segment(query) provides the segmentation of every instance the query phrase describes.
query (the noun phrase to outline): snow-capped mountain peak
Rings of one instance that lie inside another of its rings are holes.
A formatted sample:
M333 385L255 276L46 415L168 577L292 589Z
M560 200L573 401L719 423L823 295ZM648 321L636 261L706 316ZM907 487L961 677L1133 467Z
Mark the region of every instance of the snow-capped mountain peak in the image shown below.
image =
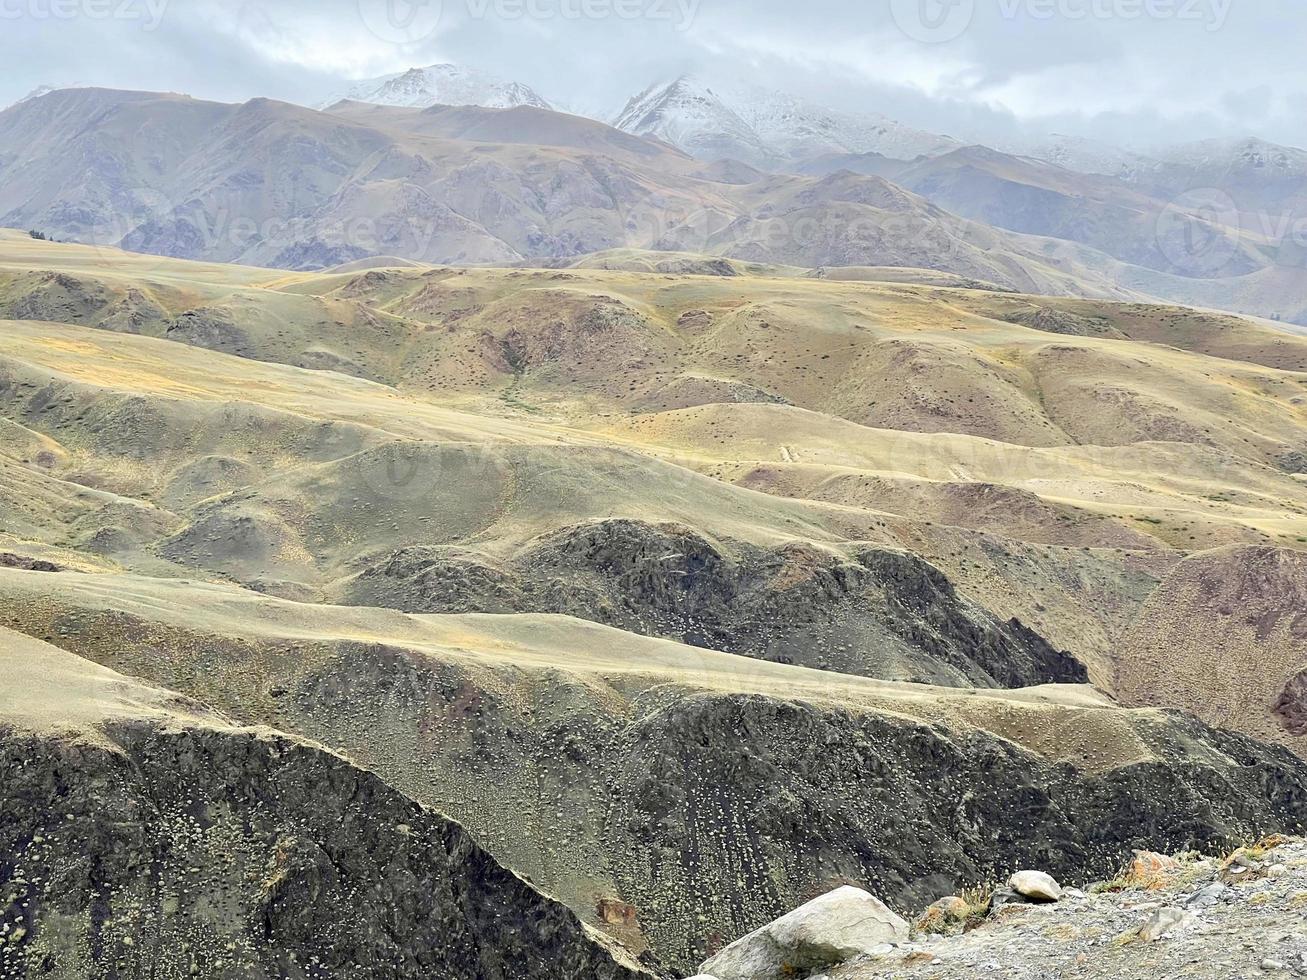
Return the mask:
M734 158L753 163L766 161L773 155L757 133L708 86L691 76L682 76L672 81L656 84L631 99L613 123L615 127L636 135L654 137L704 159Z
M613 122L617 127L636 134L657 137L703 159L732 157L763 166L826 153L877 153L903 160L946 152L962 144L948 137L922 132L877 114L842 112L808 102L802 98L740 82L710 83L694 76L682 76L673 81L656 84L632 99Z
M78 81L66 84L44 84L37 87L23 97L12 104L17 105L38 99L51 93L65 89L90 87L90 83Z
M1147 156L1122 147L1087 138L1061 134L1050 134L1043 136L993 141L999 150L1040 160L1080 173L1108 176L1130 182L1156 169L1157 161Z
M343 99L399 107L423 108L435 105L473 105L491 108L512 108L523 105L544 109L552 109L550 103L528 86L519 82L505 80L484 71L451 64L438 64L372 79L355 82L346 90L323 102L321 107L325 108Z
M1241 139L1212 139L1169 147L1158 155L1167 164L1205 171L1255 171L1268 175L1307 176L1307 151L1275 144L1258 138L1250 137Z

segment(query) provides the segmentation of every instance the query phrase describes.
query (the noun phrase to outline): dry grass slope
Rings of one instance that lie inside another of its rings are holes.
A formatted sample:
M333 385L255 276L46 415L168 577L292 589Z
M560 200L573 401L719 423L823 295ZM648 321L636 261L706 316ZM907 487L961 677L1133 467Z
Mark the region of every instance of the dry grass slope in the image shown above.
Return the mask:
M528 874L587 920L680 968L839 876L868 881L910 906L938 869L962 884L1001 872L1010 862L1064 860L1067 875L1113 864L1127 843L1177 846L1288 825L1303 806L1299 759L1156 708L1188 707L1210 722L1303 750L1307 699L1300 611L1307 528L1307 339L1254 320L1155 306L1039 297L911 276L807 277L790 268L702 260L657 268L636 254L560 269L348 268L330 273L283 273L161 259L0 234L0 623L236 718L313 738L373 770L401 792L461 819L502 863ZM1243 812L1212 802L1212 785L1252 800L1265 784L1283 792ZM905 813L946 814L918 827Z

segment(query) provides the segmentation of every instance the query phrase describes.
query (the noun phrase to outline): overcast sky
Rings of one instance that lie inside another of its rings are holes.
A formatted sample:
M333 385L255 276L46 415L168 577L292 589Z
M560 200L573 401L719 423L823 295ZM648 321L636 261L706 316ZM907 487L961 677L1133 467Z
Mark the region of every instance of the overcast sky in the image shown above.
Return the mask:
M366 77L444 60L474 66L529 84L556 103L587 112L611 111L653 81L688 70L741 77L842 108L878 111L914 125L975 140L1038 132L1071 133L1138 145L1219 136L1254 135L1307 147L1307 57L1307 3L1302 0L442 0L29 0L0 0L0 105L16 100L38 85L75 83L174 91L230 102L261 95L313 104L339 88L338 79Z

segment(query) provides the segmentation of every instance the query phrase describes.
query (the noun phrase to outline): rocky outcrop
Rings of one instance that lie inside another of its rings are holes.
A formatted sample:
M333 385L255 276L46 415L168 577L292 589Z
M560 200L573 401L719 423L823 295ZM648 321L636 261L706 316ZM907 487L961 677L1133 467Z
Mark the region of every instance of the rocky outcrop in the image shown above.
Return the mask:
M1069 336L1125 338L1124 334L1105 317L1091 317L1049 307L1035 307L1010 314L1004 317L1005 321L1050 333Z
M687 527L617 519L577 525L541 537L510 562L494 566L470 551L451 548L406 548L392 554L344 584L340 598L353 603L383 605L414 612L545 612L566 614L639 633L675 639L694 646L864 676L956 686L1013 687L1085 681L1085 667L1016 620L1004 623L958 594L945 574L916 555L867 548L849 557L797 543L770 549L737 547L731 555Z
M694 952L711 953L715 945L789 907L802 890L833 881L857 881L902 910L921 908L944 889L998 879L1019 867L1043 867L1065 883L1112 875L1137 846L1220 850L1231 842L1301 825L1307 812L1307 770L1288 753L1175 716L1160 759L1095 773L1040 761L989 735L960 733L755 698L704 698L680 702L642 720L626 737L629 761L615 788L614 833L648 858L627 868L622 891L635 906L644 908L672 890L696 891L695 868L739 868L740 886L704 899L706 923L690 940ZM1232 769L1209 769L1208 749L1236 764ZM1207 747L1186 759L1184 744ZM681 942L660 934L658 944Z
M1 634L0 665L22 703L0 703L0 977L150 977L351 978L632 980L646 973L623 954L615 954L565 909L495 862L460 825L404 797L374 775L321 748L273 731L234 728L182 714L151 717L150 702L167 705L170 697L8 632ZM82 728L81 721L111 704L113 717ZM39 711L50 720L35 730L24 717ZM52 672L64 687L46 689L41 672Z
M237 322L237 318L231 311L218 308L201 308L184 312L169 324L164 335L167 339L242 357L253 357L255 352L252 342L245 328Z
M1286 732L1295 737L1307 736L1307 668L1291 676L1272 706L1272 712L1278 719Z
M100 280L74 276L63 272L37 271L16 276L8 280L0 275L0 319L38 320L90 326L126 333L156 333L162 329L169 315L144 288L111 286Z
M1044 869L1069 886L1112 874L1138 849L1219 848L1266 833L1298 830L1307 816L1307 764L1286 750L1207 728L1186 715L1122 711L1086 689L1018 692L904 688L649 640L577 621L535 616L404 617L391 612L285 603L215 586L200 591L207 618L191 626L188 587L96 575L88 579L0 571L0 615L34 636L56 636L80 655L206 701L245 723L264 723L340 749L404 794L460 821L501 864L524 874L587 921L685 975L735 939L843 883L864 887L905 915L953 889L1004 879L1020 868Z
M914 689L899 696L875 684L862 696L848 679L765 665L767 671L794 677L792 687L750 673L751 661L660 644L583 624L532 618L522 624L498 668L477 657L380 642L305 640L302 626L287 637L180 632L123 613L73 609L42 619L60 600L34 602L24 594L0 605L30 633L57 636L91 658L203 699L245 722L264 722L342 749L403 793L459 820L500 863L521 872L580 914L685 974L734 939L842 883L857 883L906 913L953 888L1004 878L1018 868L1044 868L1066 884L1111 874L1138 848L1210 847L1300 826L1307 812L1307 765L1286 751L1211 730L1185 716L1122 713L1099 700L1036 712L1039 699ZM263 627L302 611L315 622L344 613L321 607L290 608L237 596L245 618ZM469 617L454 630L462 647L501 618ZM590 650L602 650L613 666L597 674L582 669ZM557 653L530 650L535 637L556 637ZM737 660L732 673L717 673L719 660ZM376 626L381 614L358 613Z

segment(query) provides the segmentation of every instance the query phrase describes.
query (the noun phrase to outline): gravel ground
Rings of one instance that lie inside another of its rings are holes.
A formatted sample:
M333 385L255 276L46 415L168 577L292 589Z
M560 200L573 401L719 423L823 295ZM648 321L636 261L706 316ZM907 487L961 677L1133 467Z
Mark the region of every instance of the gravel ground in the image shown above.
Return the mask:
M871 980L875 978L1006 978L1022 980L1069 977L1144 980L1187 977L1238 980L1253 977L1307 977L1307 842L1281 840L1221 858L1181 857L1172 862L1149 855L1143 861L1166 865L1138 878L1092 887L1088 894L1069 889L1058 903L1043 905L1000 905L965 931L960 923L950 927L958 934L934 936L917 933L916 941L881 957L852 962L830 972L830 980ZM1151 924L1163 935L1150 941L1140 934Z

